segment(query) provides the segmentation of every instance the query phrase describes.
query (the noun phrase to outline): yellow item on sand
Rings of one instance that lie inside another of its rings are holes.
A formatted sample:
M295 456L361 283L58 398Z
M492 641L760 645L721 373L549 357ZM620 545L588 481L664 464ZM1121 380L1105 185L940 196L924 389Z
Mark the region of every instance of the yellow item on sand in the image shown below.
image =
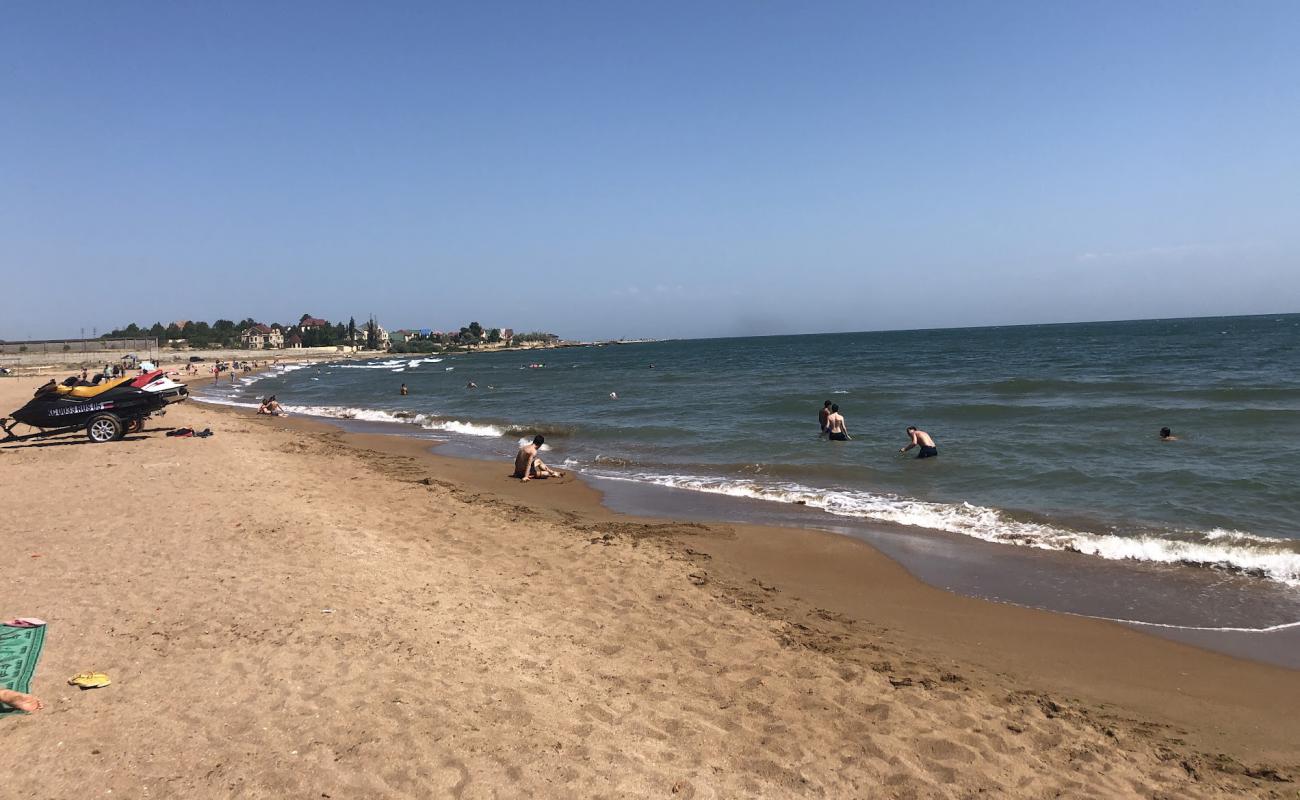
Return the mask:
M107 674L99 672L86 672L75 675L67 682L71 685L78 686L83 689L98 688L110 685L111 681Z

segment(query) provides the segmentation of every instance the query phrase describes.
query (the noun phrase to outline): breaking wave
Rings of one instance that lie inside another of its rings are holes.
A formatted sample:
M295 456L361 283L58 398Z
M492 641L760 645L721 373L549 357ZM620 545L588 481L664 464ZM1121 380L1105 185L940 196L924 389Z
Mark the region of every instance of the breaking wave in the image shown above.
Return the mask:
M896 495L865 492L821 490L794 483L765 484L750 480L640 473L592 472L607 479L637 482L698 492L809 506L837 515L945 531L994 543L1073 552L1109 559L1214 568L1276 581L1300 588L1300 543L1236 531L1180 532L1185 538L1172 538L1156 535L1124 536L1073 530L1040 523L1019 521L996 509L967 503L952 504L917 500Z
M505 429L493 425L441 418L423 413L400 411L390 411L357 407L283 404L283 408L287 413L326 418L415 425L427 430L441 431L480 437L500 437L506 434ZM260 404L256 402L245 402L213 396L194 397L197 402L237 407L257 409Z

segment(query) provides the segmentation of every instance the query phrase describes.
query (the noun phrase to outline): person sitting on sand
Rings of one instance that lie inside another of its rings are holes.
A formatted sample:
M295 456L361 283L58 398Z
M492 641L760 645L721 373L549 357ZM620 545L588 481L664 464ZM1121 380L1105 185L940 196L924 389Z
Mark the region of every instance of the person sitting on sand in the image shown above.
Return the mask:
M826 422L826 432L830 441L849 441L850 439L844 418L839 411L839 406L836 404L832 404Z
M276 416L284 415L284 410L274 394L264 400L258 410L257 414Z
M1159 439L1162 441L1177 441L1178 437L1173 435L1170 428L1166 427L1162 427L1159 433Z
M831 413L832 400L826 400L823 407L819 412L819 424L821 433L825 434L827 431L827 421L832 412Z
M910 437L910 443L906 446L900 449L899 453L904 453L917 445L920 449L917 458L924 458L935 457L939 455L937 448L931 436L927 433L914 426L910 426L905 429Z
M545 440L541 434L535 436L531 443L520 448L516 456L514 477L520 478L523 483L533 478L563 477L563 473L549 468L538 458L538 454Z
M36 712L44 708L44 703L36 696L19 692L9 689L0 689L0 703L28 713Z

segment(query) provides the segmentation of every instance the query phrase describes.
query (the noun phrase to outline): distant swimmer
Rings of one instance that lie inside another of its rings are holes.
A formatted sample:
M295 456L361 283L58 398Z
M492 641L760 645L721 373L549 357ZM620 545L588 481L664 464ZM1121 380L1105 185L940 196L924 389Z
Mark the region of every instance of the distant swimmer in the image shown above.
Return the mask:
M832 401L826 400L823 407L819 412L819 424L821 433L826 434L828 426L827 423L832 412L831 411Z
M906 446L900 449L899 453L905 453L913 447L917 445L920 449L917 457L922 458L937 457L939 453L934 441L930 435L924 431L920 430L914 426L910 426L905 429L910 437L910 443Z
M839 406L833 403L830 407L830 413L826 419L826 430L829 440L834 441L849 441L851 438L848 433L844 418L839 412Z
M467 383L466 388L469 389L476 389L477 385L472 381L471 381Z
M539 434L534 437L531 443L520 448L516 456L514 477L526 482L533 478L563 477L563 473L549 468L538 458L538 454L545 441L544 436Z
M1159 433L1159 439L1162 441L1177 441L1178 437L1173 435L1170 428L1166 427L1162 427Z
M401 396L408 396L409 392L407 385L404 383L402 383L399 391Z
M608 397L612 400L617 400L618 398L616 392L610 392Z

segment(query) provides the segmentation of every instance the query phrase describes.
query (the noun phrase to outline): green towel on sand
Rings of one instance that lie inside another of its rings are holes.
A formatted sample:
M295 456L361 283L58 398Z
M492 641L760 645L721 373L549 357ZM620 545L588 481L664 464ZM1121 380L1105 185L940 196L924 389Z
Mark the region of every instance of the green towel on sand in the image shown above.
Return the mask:
M0 626L0 687L26 693L30 692L30 684L38 662L45 638L45 626L22 628ZM17 710L0 704L0 715L17 712Z

